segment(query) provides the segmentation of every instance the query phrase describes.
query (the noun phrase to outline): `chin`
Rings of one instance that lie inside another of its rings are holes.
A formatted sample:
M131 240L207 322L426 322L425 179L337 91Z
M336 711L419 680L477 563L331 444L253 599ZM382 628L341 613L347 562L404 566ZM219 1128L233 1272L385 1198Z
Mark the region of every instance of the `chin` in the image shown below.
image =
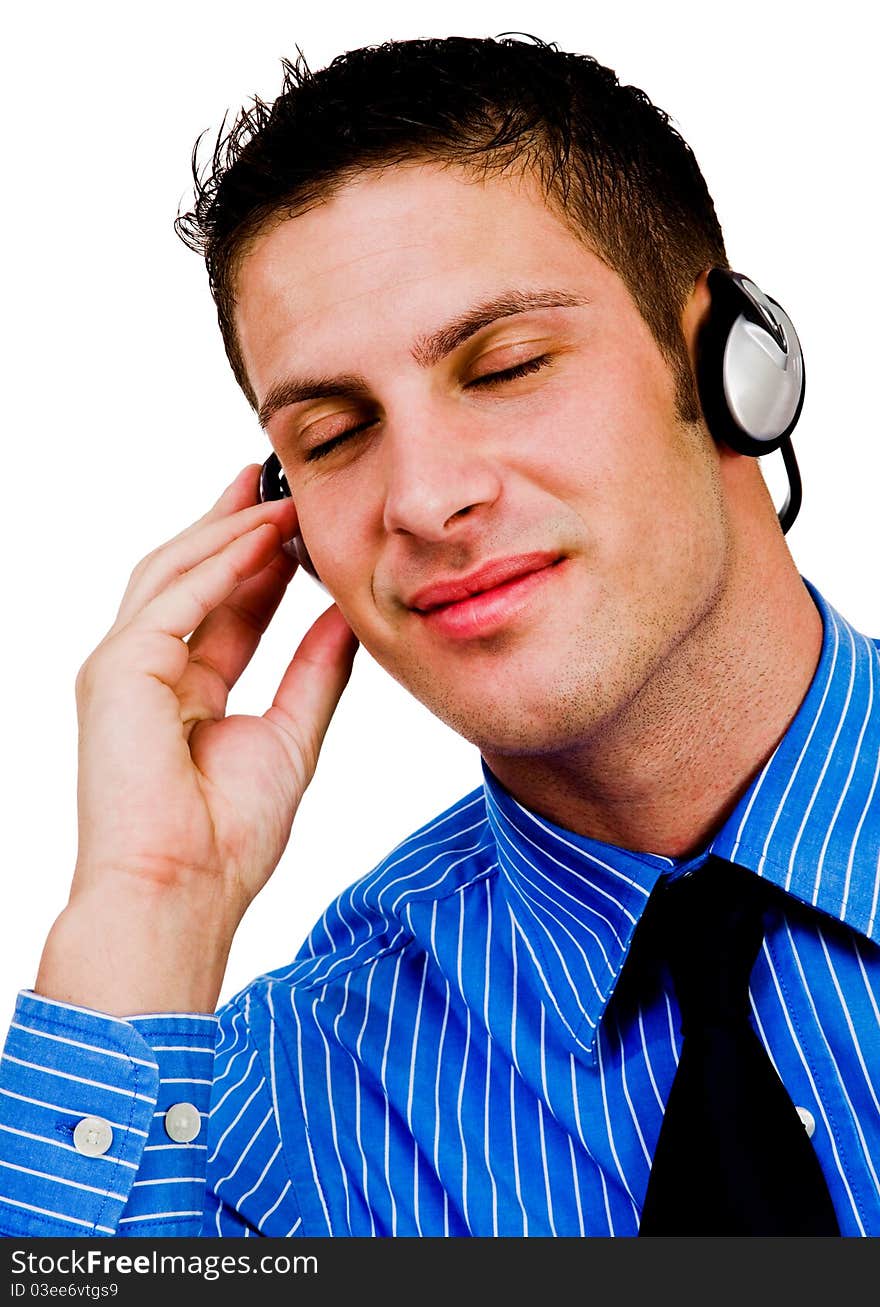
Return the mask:
M484 754L535 756L566 752L600 736L642 682L646 673L643 646L626 658L615 639L613 656L603 653L606 643L593 631L590 637L573 638L570 629L564 641L541 638L540 643L515 641L505 652L496 645L488 659L483 651L452 666L439 666L437 661L403 662L378 659L390 675L454 732L476 746Z
M460 695L439 700L435 692L429 697L419 696L432 713L459 735L477 747L484 756L539 756L568 751L582 745L603 726L606 713L597 710L595 697L582 694L568 696L558 691L550 699L545 692L529 707L518 694L495 701L484 695L472 702L463 702ZM593 704L593 712L584 713L584 702Z

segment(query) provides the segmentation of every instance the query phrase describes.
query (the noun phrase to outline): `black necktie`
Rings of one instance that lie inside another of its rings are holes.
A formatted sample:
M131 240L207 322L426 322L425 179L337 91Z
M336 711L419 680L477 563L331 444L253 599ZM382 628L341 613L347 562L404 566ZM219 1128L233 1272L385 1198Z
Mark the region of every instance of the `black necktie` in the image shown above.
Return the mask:
M639 1235L684 1236L815 1236L840 1234L827 1187L803 1123L749 1020L748 980L764 936L763 913L773 890L751 872L712 856L701 869L659 889L644 927L653 935L652 945L669 963L682 1016L683 1044L652 1164Z

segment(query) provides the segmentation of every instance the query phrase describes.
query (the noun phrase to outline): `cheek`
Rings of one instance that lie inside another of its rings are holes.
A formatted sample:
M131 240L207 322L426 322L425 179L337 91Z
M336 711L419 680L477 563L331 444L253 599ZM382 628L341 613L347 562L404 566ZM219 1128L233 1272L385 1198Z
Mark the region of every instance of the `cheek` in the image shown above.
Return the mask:
M526 471L531 480L577 515L592 550L610 566L656 574L676 567L676 554L687 556L706 532L705 517L717 515L719 469L706 434L699 426L685 426L676 415L673 384L666 370L658 371L651 359L644 364L612 357L543 414L543 432L531 431L528 443L533 455Z
M363 561L357 544L356 529L352 514L329 500L325 502L318 496L305 494L295 489L293 495L297 508L300 535L319 578L352 626L356 607L356 595L360 579L363 575Z
M520 468L535 482L556 498L593 515L617 514L622 504L639 489L644 469L644 441L651 422L639 397L628 395L619 377L612 373L603 375L598 372L579 380L578 386L553 396L553 402L540 404L519 433L518 444Z

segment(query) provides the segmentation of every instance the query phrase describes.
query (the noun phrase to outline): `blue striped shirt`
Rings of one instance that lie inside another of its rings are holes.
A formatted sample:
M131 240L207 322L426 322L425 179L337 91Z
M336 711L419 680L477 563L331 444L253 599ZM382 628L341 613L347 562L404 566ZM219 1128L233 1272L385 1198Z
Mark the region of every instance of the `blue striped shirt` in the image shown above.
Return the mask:
M679 1013L667 973L624 968L636 926L655 884L699 865L709 853L736 862L788 891L751 976L754 1027L812 1133L844 1236L880 1236L880 951L877 940L880 887L880 643L858 633L810 586L825 627L820 662L804 702L774 753L703 852L687 860L632 852L573 834L526 810L485 770L485 784L404 842L328 907L291 965L258 978L213 1016L159 1015L119 1020L22 992L5 1048L0 1085L0 1228L8 1235L111 1235L635 1236L653 1152L680 1050ZM112 1125L112 1145L101 1157L83 1156L72 1139L77 1121L92 1114ZM200 1110L203 1128L189 1144L169 1138L167 1108L183 1100Z

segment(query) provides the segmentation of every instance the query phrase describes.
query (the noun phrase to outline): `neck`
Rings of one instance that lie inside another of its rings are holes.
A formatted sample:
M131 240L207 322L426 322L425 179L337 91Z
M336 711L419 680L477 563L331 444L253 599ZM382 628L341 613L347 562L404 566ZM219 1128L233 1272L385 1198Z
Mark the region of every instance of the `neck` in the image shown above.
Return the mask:
M817 667L822 645L822 619L781 540L773 564L757 547L744 553L721 600L612 721L604 722L585 740L559 754L522 757L484 755L491 771L521 803L567 830L628 849L683 859L700 851L721 825L775 749L802 702Z

